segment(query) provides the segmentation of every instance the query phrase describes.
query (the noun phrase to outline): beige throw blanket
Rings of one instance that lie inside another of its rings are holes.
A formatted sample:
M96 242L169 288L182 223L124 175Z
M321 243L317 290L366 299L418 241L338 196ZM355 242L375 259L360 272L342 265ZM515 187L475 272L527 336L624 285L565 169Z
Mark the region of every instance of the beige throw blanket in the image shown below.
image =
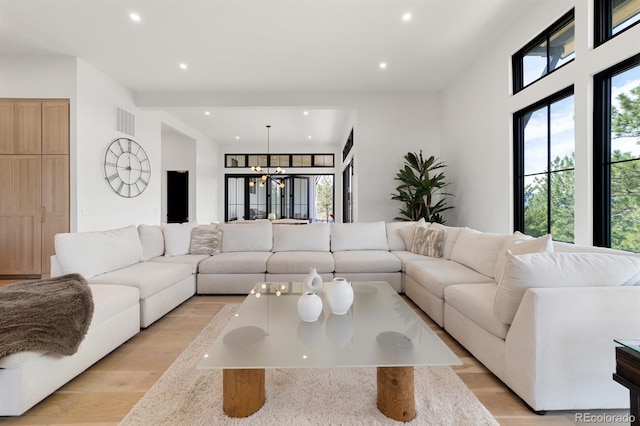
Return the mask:
M92 319L94 307L91 290L82 276L78 274L70 274L50 279L16 283L0 287L0 358L15 353L25 351L40 351L66 355L74 355L85 336Z

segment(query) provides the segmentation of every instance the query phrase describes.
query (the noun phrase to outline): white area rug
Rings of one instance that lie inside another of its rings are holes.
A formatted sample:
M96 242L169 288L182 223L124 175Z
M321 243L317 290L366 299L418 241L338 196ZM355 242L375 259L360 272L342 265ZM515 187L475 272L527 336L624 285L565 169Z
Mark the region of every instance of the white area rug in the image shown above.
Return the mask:
M292 369L266 369L266 402L260 410L247 418L236 419L227 417L222 410L222 370L198 370L197 365L205 352L222 330L239 305L229 303L220 311L123 420L120 425L294 425L375 425L404 424L385 417L376 406L376 368ZM449 367L416 367L414 378L417 417L408 425L456 425L498 425L487 410Z

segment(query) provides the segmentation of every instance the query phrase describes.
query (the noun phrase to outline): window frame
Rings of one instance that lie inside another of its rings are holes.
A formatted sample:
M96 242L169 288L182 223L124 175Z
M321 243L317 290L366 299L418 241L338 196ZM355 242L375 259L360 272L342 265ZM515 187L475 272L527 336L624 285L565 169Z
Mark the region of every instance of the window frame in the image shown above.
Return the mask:
M248 168L252 165L256 165L250 163L249 157L266 157L266 165L261 163L261 167L265 167L274 168L279 167L272 160L276 158L287 157L289 165L284 165L280 167L293 168L335 168L335 153L297 153L293 154L263 153L245 153L241 154L237 153L228 153L224 155L224 168L230 169L241 168ZM310 156L310 165L293 165L293 156ZM318 165L315 163L320 163L324 161L316 161L316 158L325 160L329 156L334 164L332 166L322 165ZM235 160L236 157L244 157L244 165L229 165L230 160Z
M623 29L615 34L613 34L613 27L612 23L613 17L613 0L595 0L594 5L594 47L596 48L639 24L640 24L640 20Z
M593 245L605 247L611 247L611 121L611 81L613 77L635 67L640 66L640 53L612 66L594 76L593 141L593 239Z
M528 87L566 65L574 61L575 57L563 64L549 71L549 51L550 39L559 31L570 23L575 21L575 9L572 9L556 21L519 50L512 56L512 75L513 93L515 94ZM524 82L524 65L523 61L526 53L543 42L547 43L547 71L541 76L525 85ZM575 28L574 30L574 39L575 37Z
M525 173L524 142L524 131L525 127L522 122L523 118L527 113L531 113L543 107L548 107L547 117L549 120L550 114L550 108L552 104L565 98L575 95L574 86L572 85L566 88L552 94L547 97L513 113L513 174L514 214L513 218L514 222L514 231L525 232L525 187L524 182L526 177ZM547 195L547 233L551 233L551 216L552 210L550 205L551 199ZM549 180L552 174L559 171L546 170ZM549 145L550 127L548 124L547 129L547 143ZM575 163L573 169L575 172Z

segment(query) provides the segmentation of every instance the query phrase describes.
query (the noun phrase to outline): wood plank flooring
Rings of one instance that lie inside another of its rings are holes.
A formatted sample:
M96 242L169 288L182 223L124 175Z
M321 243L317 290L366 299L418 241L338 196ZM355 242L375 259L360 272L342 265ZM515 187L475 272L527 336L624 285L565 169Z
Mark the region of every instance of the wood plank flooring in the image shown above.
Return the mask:
M115 425L119 422L226 303L241 303L243 296L203 296L193 297L148 328L142 331L120 347L20 417L0 417L0 425L90 425L94 426ZM459 376L498 421L502 425L511 426L545 425L577 425L576 412L552 412L544 416L537 415L529 410L526 405L445 332L434 323L418 308L406 299L426 321L463 361L465 365L453 367ZM618 410L605 412L609 414L622 414L626 412ZM604 413L593 409L590 414Z

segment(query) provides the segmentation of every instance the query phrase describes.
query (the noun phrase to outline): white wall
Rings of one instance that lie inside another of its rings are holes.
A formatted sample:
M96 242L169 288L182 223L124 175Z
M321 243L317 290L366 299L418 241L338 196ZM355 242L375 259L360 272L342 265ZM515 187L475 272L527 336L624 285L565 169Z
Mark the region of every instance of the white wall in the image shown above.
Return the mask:
M440 156L440 115L437 95L423 92L411 93L340 93L257 93L200 94L179 98L173 95L158 94L140 95L137 99L138 105L144 108L195 106L220 107L277 107L342 108L357 111L357 120L354 132L355 177L356 183L355 206L356 220L362 222L393 219L398 213L399 203L390 199L397 183L394 178L403 161L403 156L409 151L423 150L425 155ZM221 146L219 153L221 166L225 153L242 153L237 148ZM348 134L336 144L336 162L340 165L342 148ZM224 197L223 170L219 173L218 196ZM341 185L341 164L336 170L336 186ZM221 202L217 217L224 219L224 206ZM271 149L281 151L286 148L272 144ZM340 206L336 205L336 217L341 218ZM341 191L336 190L336 199L341 200ZM264 150L264 146L255 149Z
M122 85L80 59L66 56L0 56L0 98L68 98L70 102L70 227L72 231L100 230L140 223L159 224L161 220L161 127L165 123L196 141L197 156L198 202L196 209L199 221L203 223L216 219L215 189L217 185L219 168L217 158L217 146L211 141L173 117L156 111L145 111L136 107L133 94ZM136 198L129 199L121 197L111 190L104 178L104 156L107 146L114 138L127 136L115 130L114 110L117 105L136 115L136 135L134 139L140 143L151 160L152 172L150 183L145 192Z
M162 166L161 170L162 178L162 187L161 191L162 195L161 218L162 222L167 222L167 171L181 171L185 170L189 172L188 191L188 217L191 221L196 220L196 181L197 177L196 166L196 141L177 132L165 126L162 131Z
M161 161L161 122L151 113L144 113L135 107L132 93L117 82L83 61L78 59L77 78L78 95L77 104L77 162L75 166L77 174L77 186L78 214L77 227L78 231L107 229L142 223L154 224L160 222L161 188L161 176L159 172ZM141 145L149 157L152 171L149 184L145 191L135 198L125 198L115 193L104 179L104 156L109 143L116 138L128 136L115 130L114 112L116 105L134 114L136 123L134 139Z
M640 27L636 26L594 50L593 45L593 1L557 0L536 4L522 20L514 23L501 39L481 53L480 57L441 92L442 122L442 156L449 164L448 173L455 182L451 189L456 195L456 207L450 216L452 224L464 225L490 232L513 232L513 168L512 113L573 84L575 93L576 228L575 235L577 243L590 244L592 240L593 207L592 190L593 75L620 61L640 52ZM533 38L575 6L576 25L576 57L574 61L513 96L511 88L511 56Z

